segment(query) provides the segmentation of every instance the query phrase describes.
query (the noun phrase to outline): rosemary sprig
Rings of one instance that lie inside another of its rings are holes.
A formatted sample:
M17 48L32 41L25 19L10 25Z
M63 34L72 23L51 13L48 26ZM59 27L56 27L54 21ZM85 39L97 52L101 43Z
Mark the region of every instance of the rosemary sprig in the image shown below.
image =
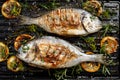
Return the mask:
M105 43L100 49L100 54L106 54L107 53L105 49L106 48Z
M103 18L107 18L107 19L117 14L113 11L115 10L111 10L107 9L104 11L103 12L101 16Z
M66 78L67 76L67 70L69 69L64 69L62 70L55 70L55 71L54 75L57 80L63 80L65 76Z
M111 74L108 68L104 65L103 65L102 69L102 73L106 76L107 74L110 75L111 75Z
M60 70L55 70L54 75L54 77L58 80L64 80L66 76L67 77L70 76L66 73L69 73L71 76L72 74L72 78L75 74L80 74L83 70L82 71L81 65L77 65L77 66L72 67L70 71L69 68L64 69ZM51 75L50 73L49 75ZM69 71L70 72L68 72L68 71Z
M79 74L83 71L81 65L77 65L75 69L75 73L78 74Z
M56 0L52 0L52 1L47 2L49 3L40 3L39 6L43 8L48 10L57 8L60 4L61 3L57 3Z
M95 49L96 51L96 45L95 38L93 37L80 37L86 42L86 44L87 42L90 47L90 49L94 51Z
M30 6L30 5L26 0L25 3L20 3L23 9L24 10L32 8Z
M103 32L103 36L102 34L103 37L106 36L106 35L110 28L110 27L109 23L108 25L103 26L104 31Z
M94 16L90 16L91 21L92 21L97 17Z
M117 34L119 31L119 27L118 26L114 26L110 24L107 24L103 26L102 33L102 37L104 37L108 34L106 33L112 33L112 31L116 31Z

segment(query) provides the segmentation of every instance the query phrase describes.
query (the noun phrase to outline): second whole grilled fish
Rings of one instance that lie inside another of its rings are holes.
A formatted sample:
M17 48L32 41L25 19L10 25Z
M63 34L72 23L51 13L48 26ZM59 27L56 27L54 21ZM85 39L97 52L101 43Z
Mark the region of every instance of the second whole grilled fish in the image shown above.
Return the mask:
M72 45L68 42L64 40L58 38L47 36L45 36L41 38L27 43L27 44L21 46L19 50L18 49L19 54L17 54L17 57L24 61L32 66L41 68L46 69L53 68L51 69L60 68L65 68L74 66L80 64L82 62L88 61L97 62L104 64L108 64L108 60L109 61L107 57L102 54L98 54L88 55L83 52L85 51L83 51L78 47L74 45Z
M101 21L98 19L99 18L92 15L88 12L84 10L80 9L72 8L59 8L57 9L56 9L48 13L36 18L32 18L24 16L20 16L20 23L18 24L22 25L26 25L35 24L42 28L46 31L52 33L53 33L64 36L68 36L83 35L87 35L91 33L94 33L98 31L102 28Z

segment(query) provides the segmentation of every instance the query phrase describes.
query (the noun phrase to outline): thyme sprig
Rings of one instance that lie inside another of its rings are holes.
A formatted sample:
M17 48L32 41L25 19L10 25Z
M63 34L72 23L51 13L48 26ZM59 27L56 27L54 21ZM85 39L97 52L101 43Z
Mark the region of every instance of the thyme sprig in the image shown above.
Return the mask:
M96 45L95 38L93 37L80 37L87 43L89 43L86 45L90 46L90 49L94 51L95 49L96 51Z

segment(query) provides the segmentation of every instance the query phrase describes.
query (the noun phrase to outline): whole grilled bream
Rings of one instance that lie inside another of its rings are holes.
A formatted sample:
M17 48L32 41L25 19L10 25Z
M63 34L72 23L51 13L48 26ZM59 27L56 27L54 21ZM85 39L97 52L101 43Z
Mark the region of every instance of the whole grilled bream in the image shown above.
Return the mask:
M27 24L25 25L35 24L42 28L46 31L52 33L53 33L64 36L70 36L81 35L85 35L99 31L102 27L101 22L98 18L92 15L88 12L84 10L80 9L72 8L60 8L56 9L48 13L36 18L31 18L23 16L20 16L20 23L18 24L23 25Z
M18 51L20 53L16 55L18 56L17 57L26 62L32 66L33 66L46 69L53 68L65 68L74 66L80 64L82 62L88 61L97 62L104 64L107 64L107 60L108 61L106 57L102 54L98 54L88 55L83 52L80 48L74 45L72 45L64 40L58 38L47 36L45 36L41 38L27 43L27 44L21 46Z

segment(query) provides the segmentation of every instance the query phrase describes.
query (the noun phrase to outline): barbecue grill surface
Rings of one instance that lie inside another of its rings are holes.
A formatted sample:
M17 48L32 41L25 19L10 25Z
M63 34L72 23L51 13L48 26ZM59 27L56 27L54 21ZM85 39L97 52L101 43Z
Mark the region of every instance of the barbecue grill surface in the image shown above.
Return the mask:
M6 61L0 63L0 80L39 80L54 79L53 77L48 74L48 70L45 70L28 66L25 62L26 67L27 65L27 70L22 72L12 72L8 70L6 65ZM17 19L7 19L3 17L1 13L0 14L0 41L1 41L8 45L9 47L10 52L17 53L14 49L13 44L13 43L15 39L19 34L26 33L37 36L37 34L33 33L30 32L26 30L28 28L25 26L16 26L17 22ZM73 80L77 80L75 79L82 80L120 80L119 75L119 65L115 66L109 66L109 67L111 74L112 75L104 75L99 71L95 73L82 72L78 75L75 75L74 77L70 75L68 78L68 79ZM110 8L115 10L115 15L108 19L102 19L104 25L105 24L109 23L116 26L119 26L119 1L116 0L112 1L104 1L102 0L103 4L103 8L105 9L109 9ZM28 3L34 6L34 8L29 10L22 10L21 14L24 15L28 16L35 17L39 16L49 11L50 10L46 10L40 7L41 8L37 8L36 9L35 4L42 3L47 3L47 0L27 0ZM82 38L76 37L68 38L55 35L56 34L49 34L45 31L40 28L38 29L41 29L41 33L46 35L55 36L62 38L80 47L81 47L82 43L84 46L84 42L80 39ZM55 0L60 3L61 3L62 6L66 5L73 6L79 8L81 6L80 3L83 0L72 0L69 2L64 1L66 0ZM108 33L108 35L113 36L119 40L119 33L113 30L112 33ZM119 60L119 50L117 50L117 52L112 56L115 61L118 62ZM95 35L97 34L90 34L89 37L95 37L95 40L99 41L102 40ZM4 0L0 0L0 7L1 9L1 5L6 1ZM25 3L26 0L18 0L19 2L24 3ZM88 51L88 49L84 49L82 50ZM75 6L72 4L76 4ZM96 45L99 46L99 44ZM51 70L50 70L51 72L53 71ZM79 42L80 44L77 43Z

